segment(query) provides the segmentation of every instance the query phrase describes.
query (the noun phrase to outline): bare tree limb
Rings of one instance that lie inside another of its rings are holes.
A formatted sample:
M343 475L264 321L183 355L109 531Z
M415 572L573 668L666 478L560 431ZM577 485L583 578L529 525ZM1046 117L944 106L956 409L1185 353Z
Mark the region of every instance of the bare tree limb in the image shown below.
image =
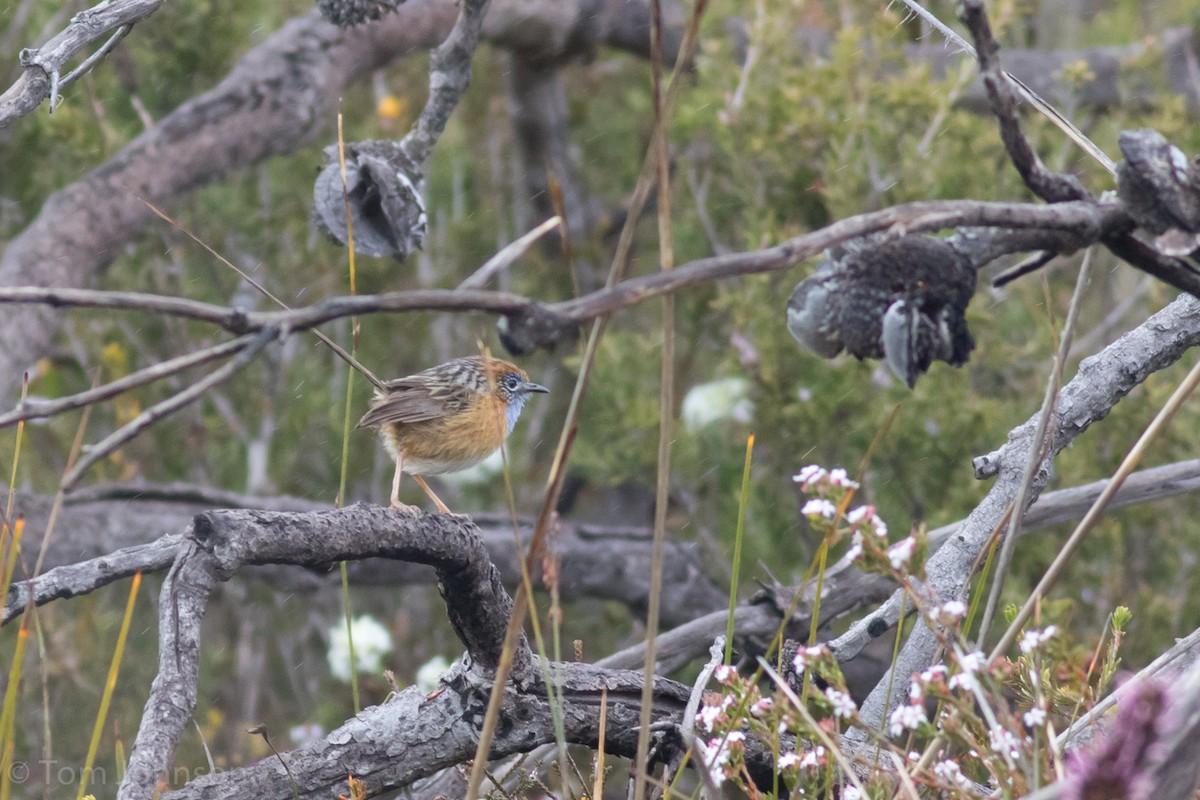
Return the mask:
M1062 388L1049 452L1030 485L1029 502L1036 500L1049 476L1049 461L1093 423L1105 417L1116 403L1149 375L1177 361L1190 348L1200 343L1200 302L1189 296L1183 296L1094 356L1083 360L1075 377ZM926 565L928 592L943 600L959 598L980 553L1000 523L1021 482L1024 461L1032 445L1036 416L1010 432L1007 445L977 461L987 463L989 473L999 475L990 492ZM867 727L877 727L896 698L907 691L907 677L929 665L936 647L936 638L924 624L916 626L894 667L893 698L882 697L889 679L883 678L861 709ZM895 624L901 599L897 592L881 607L857 622L831 645L839 654L849 652L890 629Z
M140 198L162 207L178 202L192 191L247 166L296 149L331 124L339 97L350 82L395 59L432 48L444 39L458 13L452 0L410 0L375 23L342 30L312 15L291 20L242 58L217 86L180 106L92 172L48 198L37 217L7 244L0 260L0 285L83 286L89 284L155 217ZM649 18L643 3L612 0L574 3L494 0L483 24L483 35L492 43L511 48L534 46L546 53L555 46L570 48L582 41L646 51ZM50 308L28 308L0 319L0 339L8 344L0 354L0 395L9 395L26 366L45 353L60 322ZM237 146L230 146L230 135L236 135Z
M68 26L40 47L22 50L18 58L24 71L15 83L0 96L0 131L35 108L44 100L49 99L51 114L58 99L58 91L76 79L97 63L129 30L132 25L153 13L166 0L108 0L73 16ZM115 34L78 68L64 78L60 74L66 62L86 45L114 29Z

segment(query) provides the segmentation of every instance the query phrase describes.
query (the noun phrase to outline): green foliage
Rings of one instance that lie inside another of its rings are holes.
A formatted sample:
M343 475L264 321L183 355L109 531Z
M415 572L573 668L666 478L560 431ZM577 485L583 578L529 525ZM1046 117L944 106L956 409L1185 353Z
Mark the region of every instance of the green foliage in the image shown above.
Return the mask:
M963 370L939 364L910 392L876 363L821 360L802 351L784 328L784 301L813 265L688 289L677 297L676 397L682 408L691 389L721 379L741 379L754 413L695 426L677 422L671 485L684 508L672 533L709 544L716 575L731 552L746 435L756 433L742 578L800 579L822 538L799 513L804 500L791 476L810 462L855 472L895 407L901 410L870 457L862 496L897 532L959 520L989 488L971 478L970 458L1000 446L1008 430L1036 412L1074 282L1075 260L1066 259L1044 274L992 292L984 275L968 316L978 346ZM909 201L944 198L1029 199L1000 144L994 121L953 102L975 71L955 66L939 77L902 50L921 30L884 3L787 3L733 2L706 18L698 57L680 95L671 130L673 232L677 261L768 245L853 214ZM145 128L138 105L154 120L220 80L237 58L306 4L253 2L233 8L214 2L166 4L67 95L52 117L43 108L16 124L1 145L0 236L17 233L50 194L102 162ZM251 488L330 500L336 492L346 368L313 338L294 339L204 401L154 427L93 471L88 480L184 480L237 490L248 488L247 441L268 438L268 483ZM425 251L405 262L359 258L359 292L455 285L532 220L513 193L514 146L503 99L507 55L483 48L476 56L474 83L436 151L426 179L431 228ZM1103 629L1110 609L1123 602L1136 611L1122 650L1129 666L1141 665L1200 619L1194 499L1117 512L1094 532L1059 591L1073 602L1055 618L1087 640ZM172 204L172 216L290 303L303 304L349 291L345 251L308 232L312 180L323 142L240 173ZM649 302L616 316L600 346L571 463L574 473L594 484L652 483L658 419L660 304ZM631 56L607 54L565 70L573 144L586 190L616 212L631 193L651 130L652 111L646 63ZM208 326L132 314L71 312L57 353L37 366L30 393L56 397L88 388L97 369L105 381L219 339ZM109 268L102 285L270 308L225 267L169 225L157 222ZM293 646L266 656L276 726L296 718L288 706L309 709L326 726L343 718L348 701L326 678L310 609L249 589L261 629ZM486 345L499 352L491 318L417 314L362 319L359 358L383 377L403 375ZM580 358L577 346L567 344L522 361L537 381L558 380L548 402L528 409L508 448L523 513L533 512ZM1105 478L1183 374L1184 364L1151 379L1057 460L1055 487ZM1166 93L1152 49L1137 59L1146 81L1138 108L1073 117L1111 155L1122 128L1155 127L1190 153L1200 151L1200 130L1184 98ZM1093 352L1174 294L1101 257L1076 336ZM71 642L51 642L50 663L94 700L107 645L90 642L89 624L108 634L119 621L119 601L89 599L46 612L45 623L80 613ZM211 623L217 647L206 647L200 724L245 760L254 755L230 715L240 702L222 678L236 671L236 618ZM1121 0L1082 25L1083 42L1125 43L1188 15L1187 3L1144 4ZM79 417L69 415L29 427L18 482L44 493L56 487ZM130 647L142 655L127 659L112 714L128 737L153 671L154 619L147 603L138 608ZM500 279L504 288L551 302L572 296L571 272L556 248L532 252ZM1111 188L1111 178L1068 146L1048 122L1026 115L1026 130L1048 164L1077 173L1095 191ZM202 373L142 389L94 409L86 437L93 442ZM384 498L387 467L372 436L359 431L351 441L349 500ZM1005 602L1024 598L1066 534L1060 529L1021 541ZM360 85L345 94L347 138L396 137L404 127L380 112L373 91ZM378 76L408 120L425 102L425 63L412 59ZM1200 412L1188 406L1153 451L1155 464L1192 456ZM580 270L603 281L614 234L606 226L590 241L572 242ZM658 269L653 215L639 222L631 275ZM570 611L586 636L589 656L600 652L595 632L627 617L604 608ZM502 481L457 490L464 508L500 508ZM1032 35L1020 26L1033 2L1004 8L1010 40ZM55 4L39 3L20 38L25 43L48 22ZM795 31L808 27L831 35L824 49L800 44ZM1118 302L1141 293L1121 319L1104 321ZM12 433L0 432L0 466L7 465ZM331 337L349 343L350 326L327 325ZM39 691L26 685L23 709L39 705ZM452 635L439 627L431 635L455 653ZM0 652L12 653L12 633L0 630ZM744 37L727 32L735 13L744 25ZM355 396L365 409L368 386L359 379ZM199 742L184 745L201 762Z

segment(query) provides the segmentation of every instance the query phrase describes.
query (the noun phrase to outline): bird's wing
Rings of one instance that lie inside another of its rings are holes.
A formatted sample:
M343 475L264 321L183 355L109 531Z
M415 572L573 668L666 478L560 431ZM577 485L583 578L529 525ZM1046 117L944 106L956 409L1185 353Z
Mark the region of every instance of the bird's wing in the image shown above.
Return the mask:
M466 409L473 393L470 388L459 383L449 382L440 377L418 374L384 383L386 391L377 393L369 410L358 423L358 427L368 427L391 423L407 424L428 421L456 414Z

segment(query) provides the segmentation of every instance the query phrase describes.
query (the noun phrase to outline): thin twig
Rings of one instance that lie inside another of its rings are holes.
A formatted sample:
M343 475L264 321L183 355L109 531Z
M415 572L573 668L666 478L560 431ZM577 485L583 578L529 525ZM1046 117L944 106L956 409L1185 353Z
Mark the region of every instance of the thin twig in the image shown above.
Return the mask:
M211 388L223 382L251 363L262 349L279 335L277 329L265 328L231 361L177 394L145 410L134 419L91 447L88 451L63 478L61 485L62 491L70 491L78 482L90 467L135 437L146 428L198 399Z
M1017 90L1019 95L1045 116L1088 154L1112 174L1116 175L1116 166L1111 158L1055 107L1010 73L1002 71L1003 76ZM914 0L899 0L906 6L940 33L950 42L978 61L978 54L975 48L956 32Z
M1103 515L1109 502L1125 480L1132 472L1150 444L1167 425L1185 401L1200 384L1200 360L1195 365L1129 451L1103 491L1064 544L1038 584L1010 624L1006 631L989 655L989 662L993 661L1012 645L1021 629L1031 616L1035 606L1046 594L1053 585L1085 536Z
M526 252L538 240L555 227L563 224L563 217L553 216L519 238L504 247L458 285L457 290L481 289L492 276L505 270ZM566 238L565 228L562 234Z
M1022 527L1026 508L1026 499L1035 474L1046 457L1050 445L1046 440L1061 384L1064 365L1068 359L1084 291L1089 283L1094 248L1089 248L1084 255L1050 376L1045 391L1042 406L1026 463L1024 475L1014 498L1007 531L1003 539L999 558L979 630L979 643L981 647L998 607L1004 582L1007 576L1018 533Z
M26 400L10 413L0 415L0 427L5 427L24 420L44 418L102 401L133 388L170 376L182 371L234 353L248 345L255 338L252 333L191 353L161 362L108 383L80 393L52 400Z

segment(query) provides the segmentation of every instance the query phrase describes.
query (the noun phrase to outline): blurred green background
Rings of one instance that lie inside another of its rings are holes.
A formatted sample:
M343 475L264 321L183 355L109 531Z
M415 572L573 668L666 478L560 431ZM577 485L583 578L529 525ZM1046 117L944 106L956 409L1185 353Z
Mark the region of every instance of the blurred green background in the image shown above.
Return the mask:
M863 493L897 534L922 521L933 527L964 517L989 488L971 477L971 458L1001 445L1008 430L1036 412L1079 262L1075 258L995 292L983 280L968 317L979 346L964 369L937 364L910 392L876 363L821 360L801 350L784 329L785 298L813 266L688 289L677 296L677 402L697 386L732 377L744 391L738 411L704 425L676 423L671 535L701 542L715 580L726 585L746 435L757 434L742 579L799 580L818 544L797 513L802 500L790 476L807 463L856 468L893 408L899 414L871 458ZM694 73L686 77L670 137L674 166L671 191L677 264L715 252L762 247L856 213L924 199L1031 200L1005 158L993 121L952 102L974 75L970 66L939 78L903 54L923 29L889 5L855 0L766 4L731 0L708 11ZM0 139L0 243L19 232L49 194L103 161L144 128L137 107L156 120L221 78L233 62L291 16L309 11L305 3L203 1L165 5L70 91L53 117L38 109ZM314 338L292 339L210 397L157 426L96 468L89 481L184 481L228 489L333 501L338 482L347 369ZM353 713L348 687L331 677L325 651L342 602L336 593L283 597L261 582L240 577L222 587L207 621L197 724L219 767L262 756L262 743L243 729L264 721L281 749L298 726L332 727ZM474 81L434 154L427 182L430 229L425 251L404 263L358 258L359 292L455 286L532 218L513 178L514 147L505 99L506 54L484 45L476 54ZM1141 665L1198 624L1196 500L1187 497L1115 514L1092 535L1056 594L1071 599L1063 619L1084 642L1093 639L1116 603L1133 608L1126 664ZM348 292L346 254L309 228L310 195L323 141L185 197L169 210L182 224L293 305ZM579 484L576 514L646 525L645 511L612 506L612 486L653 492L657 432L661 304L652 301L616 315L601 345L570 467ZM1059 3L994 3L994 22L1004 45L1051 49L1146 43L1149 51L1123 65L1140 75L1138 102L1102 109L1062 109L1112 156L1122 128L1155 127L1188 153L1200 151L1200 129L1184 98L1167 90L1153 44L1167 26L1195 23L1189 1ZM44 750L43 709L49 707L53 758L68 766L82 761L128 588L126 581L85 598L57 603L38 612L43 636L26 664L16 759L33 760ZM652 123L648 64L629 55L605 52L566 69L573 145L585 189L616 212L633 188ZM56 396L85 389L97 369L105 381L216 340L206 326L144 315L71 311L55 354L38 365L30 394ZM225 304L251 299L235 274L166 224L155 224L103 277L104 288L154 291ZM404 375L477 349L477 339L500 351L490 317L414 314L363 318L359 357L384 378ZM577 342L520 360L553 394L530 403L507 448L521 514L535 512L580 356ZM405 686L428 658L460 654L437 596L427 588L354 589L355 613L373 613L397 642L383 662ZM1100 253L1078 331L1073 366L1171 300L1175 292ZM1057 460L1055 487L1106 478L1182 375L1185 364L1152 377ZM347 140L400 136L425 101L426 63L414 57L346 91ZM129 748L156 665L156 578L144 584L99 764L115 770L118 746ZM79 419L73 414L28 427L16 480L21 487L52 495ZM563 640L583 639L590 660L636 638L642 624L616 603L568 607ZM504 276L505 289L552 301L572 296L571 272L557 252L535 250ZM1097 194L1113 181L1041 118L1026 116L1027 133L1051 167L1076 173ZM351 439L348 500L385 501L391 467L369 432ZM1056 552L1063 530L1024 539L1005 598L1019 602ZM87 437L94 441L180 386L152 386L94 408ZM1195 456L1197 411L1192 403L1151 450L1147 466ZM502 509L503 480L439 485L455 511ZM0 31L6 41L32 46L61 4L36 1L22 27ZM591 240L573 242L579 261L604 275L613 231L602 227ZM654 219L639 224L631 275L658 269ZM197 767L206 763L201 738L191 731L176 760ZM804 47L797 32L815 28L833 38L823 55ZM365 702L381 702L389 687L378 675L365 676ZM9 474L14 433L0 430L0 474ZM8 673L16 632L0 629L0 663ZM266 446L265 470L250 469L251 441ZM366 407L367 386L357 380L355 416ZM345 321L326 331L346 343ZM949 21L950 3L933 8Z

